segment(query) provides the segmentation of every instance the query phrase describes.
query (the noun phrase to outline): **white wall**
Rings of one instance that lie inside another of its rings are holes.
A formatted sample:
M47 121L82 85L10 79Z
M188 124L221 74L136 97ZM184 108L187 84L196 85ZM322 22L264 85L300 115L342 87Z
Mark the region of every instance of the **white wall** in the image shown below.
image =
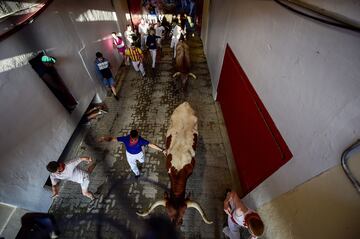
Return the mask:
M0 238L15 238L21 227L21 217L25 214L29 212L29 211L23 209L0 203Z
M201 30L201 38L203 43L204 49L204 53L207 53L207 49L204 47L208 45L207 44L208 37L207 39L208 33L209 24L210 18L209 20L210 4L210 0L204 0L203 5L203 11L201 25L202 23Z
M129 12L128 7L127 0L112 0L114 7L115 10L117 15L119 25L122 35L126 29L126 25L131 23L129 22L131 21L127 21L126 16Z
M359 225L360 217L360 205L359 194L346 176L341 166L336 166L331 169L316 177L308 181L291 191L282 195L258 209L266 227L264 239L287 239L324 238L328 239L349 238L358 238L360 231ZM360 153L349 158L349 166L356 177L360 179Z
M46 211L50 204L50 192L44 190L43 186L49 174L45 167L48 162L58 159L81 117L97 91L104 97L104 91L99 81L96 77L94 68L95 52L100 51L112 62L116 69L115 53L112 47L112 41L108 38L112 31L119 31L111 1L82 0L80 1L62 0L52 2L48 8L31 24L26 26L0 43L0 110L2 114L0 121L0 153L0 201L33 211ZM60 75L72 93L79 103L75 111L70 115L38 76L27 62L31 54L43 49L49 49L48 54L57 58L56 67ZM26 54L24 58L17 57Z
M283 8L272 1L251 1L247 0L235 1L211 1L209 29L207 39L207 57L214 88L215 96L223 60L225 45L229 44L295 157L291 160L249 194L247 198L248 203L253 203L259 206L284 193L335 165L339 164L340 155L345 148L360 136L360 34L322 24L297 15ZM360 12L360 5L350 0L342 1L341 14L346 15L349 11L349 17L357 17L356 22L360 19L359 13L354 16L353 12ZM326 7L324 1L314 1L309 2Z

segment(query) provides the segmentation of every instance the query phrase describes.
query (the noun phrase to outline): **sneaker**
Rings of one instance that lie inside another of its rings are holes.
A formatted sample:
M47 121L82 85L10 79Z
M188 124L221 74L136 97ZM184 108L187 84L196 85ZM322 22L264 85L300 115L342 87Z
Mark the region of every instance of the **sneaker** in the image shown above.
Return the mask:
M119 98L117 95L114 95L114 97L118 102Z
M58 236L54 231L52 231L49 236L50 236L51 239L55 239L59 237Z
M140 172L142 171L144 163L140 163L137 165Z
M138 179L140 176L140 174L136 175L135 174L135 179Z

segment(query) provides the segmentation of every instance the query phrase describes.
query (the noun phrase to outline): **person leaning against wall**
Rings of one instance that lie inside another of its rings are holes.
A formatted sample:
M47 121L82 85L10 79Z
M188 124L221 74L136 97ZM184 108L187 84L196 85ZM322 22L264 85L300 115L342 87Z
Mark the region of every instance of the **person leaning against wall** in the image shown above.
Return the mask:
M117 95L115 87L115 83L111 70L111 65L109 61L105 58L101 52L97 52L96 54L95 65L96 72L98 76L102 81L103 85L110 89L111 89L112 92L116 100L120 100L119 99Z
M241 200L236 192L234 191L227 190L226 197L224 201L224 210L228 217L227 224L228 222L228 226L223 228L223 232L228 238L233 239L255 239L263 235L264 231L264 225L258 213L247 207ZM247 238L240 237L241 231L243 229L248 230L251 236Z
M122 34L120 33L112 32L113 42L113 46L118 52L121 57L121 60L124 60L124 56L126 47L125 42L122 37Z

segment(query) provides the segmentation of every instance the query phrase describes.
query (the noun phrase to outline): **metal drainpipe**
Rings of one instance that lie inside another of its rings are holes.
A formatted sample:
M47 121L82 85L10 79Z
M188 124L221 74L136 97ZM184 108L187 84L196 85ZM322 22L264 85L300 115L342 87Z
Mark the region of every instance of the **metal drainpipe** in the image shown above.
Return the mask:
M353 185L360 194L360 184L359 182L354 176L351 172L347 163L348 163L348 161L349 157L347 157L349 153L355 149L360 146L360 139L358 139L355 143L350 146L342 153L341 160L341 164L344 171L347 176Z

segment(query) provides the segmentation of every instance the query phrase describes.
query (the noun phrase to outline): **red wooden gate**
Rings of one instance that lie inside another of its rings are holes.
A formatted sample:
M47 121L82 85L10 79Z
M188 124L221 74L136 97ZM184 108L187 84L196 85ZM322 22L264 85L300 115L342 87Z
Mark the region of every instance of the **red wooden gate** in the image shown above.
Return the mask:
M227 46L224 58L218 89L217 99L220 103L230 141L233 154L236 165L244 195L252 190L293 157L291 153L263 104L258 96L229 46Z

